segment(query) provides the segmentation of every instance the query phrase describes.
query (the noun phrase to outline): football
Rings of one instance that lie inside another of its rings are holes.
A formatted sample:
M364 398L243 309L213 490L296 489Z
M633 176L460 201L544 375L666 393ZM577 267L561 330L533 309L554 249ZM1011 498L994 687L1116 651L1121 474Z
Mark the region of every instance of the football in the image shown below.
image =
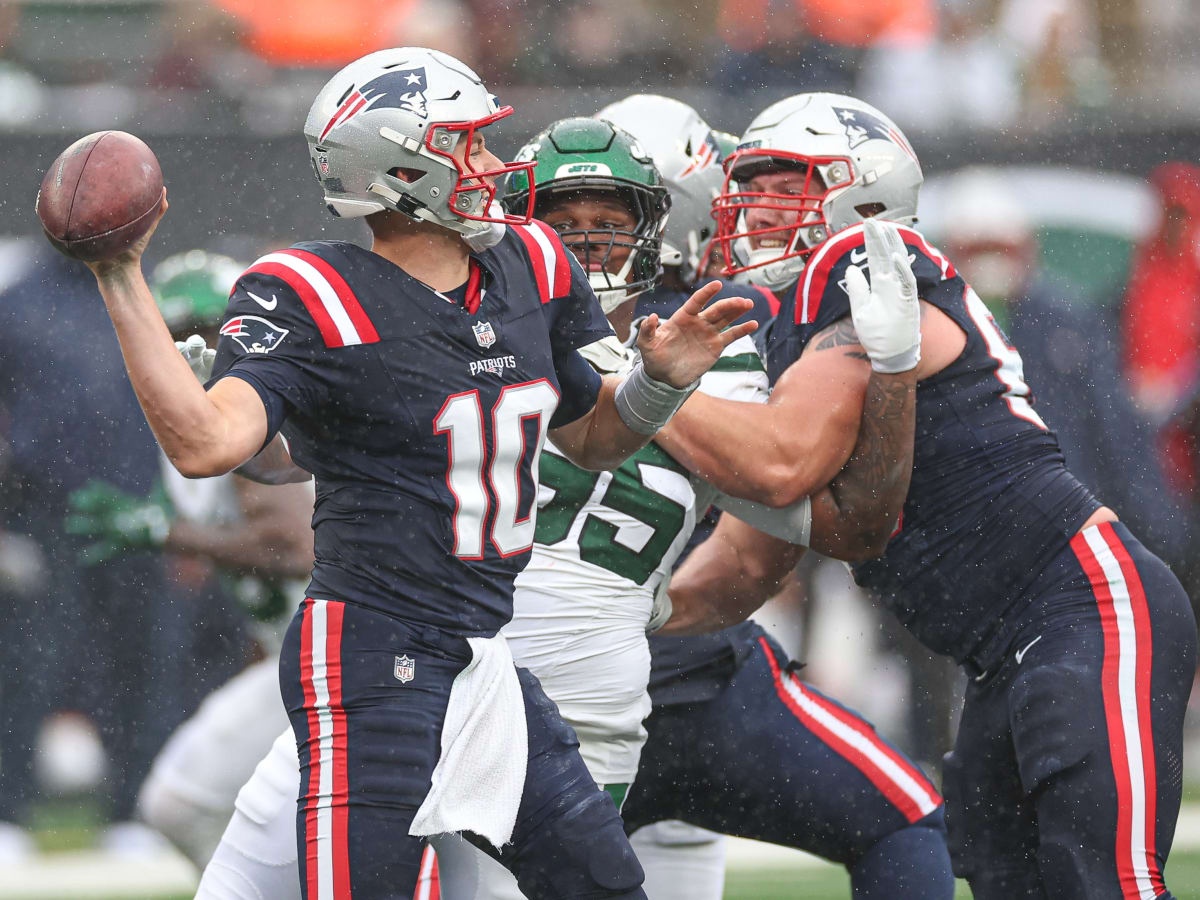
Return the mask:
M156 222L164 197L161 169L153 151L139 138L121 131L102 131L81 138L61 153L47 171L38 194L36 209L47 238L62 253L86 262L114 257L142 237Z

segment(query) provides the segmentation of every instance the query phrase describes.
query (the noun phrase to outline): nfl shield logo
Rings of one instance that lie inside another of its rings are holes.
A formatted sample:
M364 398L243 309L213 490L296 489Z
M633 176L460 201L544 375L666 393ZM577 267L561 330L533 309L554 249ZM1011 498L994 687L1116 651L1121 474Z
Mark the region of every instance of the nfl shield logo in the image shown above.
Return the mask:
M486 349L493 345L496 341L496 335L490 323L485 321L471 326L476 340L480 347Z
M396 679L403 683L407 683L413 680L415 673L415 661L406 655L395 657L395 661L394 674Z

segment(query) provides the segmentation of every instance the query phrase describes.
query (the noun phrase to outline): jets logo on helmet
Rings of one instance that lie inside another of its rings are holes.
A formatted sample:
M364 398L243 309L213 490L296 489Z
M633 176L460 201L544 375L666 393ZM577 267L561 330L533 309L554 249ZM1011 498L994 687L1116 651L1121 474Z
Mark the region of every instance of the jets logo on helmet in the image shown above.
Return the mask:
M400 109L422 118L428 118L427 104L424 94L426 87L426 77L424 67L390 71L351 91L325 125L318 137L318 141L323 141L332 130L348 122L361 112L372 107Z
M229 320L220 328L220 335L232 337L246 353L267 354L277 347L289 333L289 329L283 328L262 317L243 315Z
M656 284L661 273L660 256L670 197L653 162L634 137L607 121L590 118L567 118L554 123L522 149L517 158L532 161L532 179L523 171L510 177L504 203L512 209L522 209L536 186L538 217L545 219L575 200L595 194L612 200L630 214L632 227L598 227L560 222L557 226L561 237L586 271L603 309L609 312Z

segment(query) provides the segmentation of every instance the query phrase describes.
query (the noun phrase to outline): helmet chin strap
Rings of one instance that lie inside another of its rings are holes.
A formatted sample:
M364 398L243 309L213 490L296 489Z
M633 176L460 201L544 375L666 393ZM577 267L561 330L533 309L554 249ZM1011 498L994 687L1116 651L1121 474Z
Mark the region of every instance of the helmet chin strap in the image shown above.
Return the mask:
M797 278L805 265L805 259L799 255L778 260L779 248L764 248L749 251L747 255L750 268L747 274L753 284L777 291L787 286Z
M612 274L600 271L589 273L589 281L600 303L603 312L607 315L636 295L630 294L626 286L625 273Z

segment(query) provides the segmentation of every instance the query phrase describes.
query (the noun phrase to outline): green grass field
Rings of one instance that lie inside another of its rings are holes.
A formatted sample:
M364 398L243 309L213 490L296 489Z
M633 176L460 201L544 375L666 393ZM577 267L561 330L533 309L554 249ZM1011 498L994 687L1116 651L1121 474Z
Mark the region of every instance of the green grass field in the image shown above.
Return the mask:
M807 868L800 870L773 869L754 872L744 870L728 872L724 900L839 900L850 897L848 877L840 868L831 866L827 868ZM1172 892L1180 900L1200 900L1200 852L1173 853L1165 873ZM955 900L969 900L972 895L965 882L959 881Z

